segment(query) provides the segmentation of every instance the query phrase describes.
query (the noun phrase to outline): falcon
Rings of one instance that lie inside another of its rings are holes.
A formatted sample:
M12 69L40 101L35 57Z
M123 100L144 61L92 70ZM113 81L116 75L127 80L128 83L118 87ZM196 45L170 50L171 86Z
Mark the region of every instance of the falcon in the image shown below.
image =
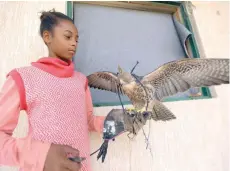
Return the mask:
M88 80L89 87L102 90L109 91L115 93L119 93L127 96L130 100L134 108L129 108L126 110L146 111L151 113L151 118L156 121L164 121L171 120L176 118L174 114L161 102L163 98L174 95L180 92L184 92L191 88L206 86L213 86L225 84L229 84L229 59L219 59L211 58L207 59L199 58L187 58L183 59L169 62L162 65L150 73L144 76L139 76L132 73L135 67L134 67L130 73L125 71L118 65L118 73L115 73L107 71L96 72L91 74L87 76Z

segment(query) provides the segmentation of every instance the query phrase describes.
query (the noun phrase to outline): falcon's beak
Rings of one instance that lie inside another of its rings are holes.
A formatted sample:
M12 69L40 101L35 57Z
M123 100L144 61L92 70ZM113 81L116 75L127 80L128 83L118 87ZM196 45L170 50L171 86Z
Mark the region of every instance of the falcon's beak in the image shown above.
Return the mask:
M118 65L118 72L121 73L123 72L122 68Z

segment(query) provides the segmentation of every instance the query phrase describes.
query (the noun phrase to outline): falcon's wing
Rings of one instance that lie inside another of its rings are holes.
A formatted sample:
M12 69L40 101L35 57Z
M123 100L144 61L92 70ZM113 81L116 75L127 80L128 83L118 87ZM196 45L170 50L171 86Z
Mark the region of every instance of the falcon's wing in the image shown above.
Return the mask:
M120 84L116 74L111 72L103 71L101 72L96 72L87 76L88 82L89 87L90 87L103 90L110 91L116 93L124 94L122 89L121 84Z
M187 90L192 87L196 87L209 86L224 84L229 84L229 59L211 59L192 58L190 59L184 59L167 63L161 66L154 71L146 75L142 80L142 84L149 84L154 87L156 91L154 95L159 101L164 97L170 96L175 94L179 92L183 92Z

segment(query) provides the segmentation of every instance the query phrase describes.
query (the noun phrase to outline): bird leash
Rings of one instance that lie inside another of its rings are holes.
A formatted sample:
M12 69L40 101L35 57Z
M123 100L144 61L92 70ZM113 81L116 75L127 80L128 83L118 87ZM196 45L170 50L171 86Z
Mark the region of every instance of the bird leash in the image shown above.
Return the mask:
M144 90L147 97L147 98L146 113L148 110L149 98L147 94L147 91L145 87L137 77L134 73L133 75L133 72L138 64L139 64L139 62L138 60L133 68L132 67L131 74L142 87ZM151 157L153 158L152 150L150 146L149 147L150 142L149 141L150 133L151 125L151 121L149 121L149 132L147 137L145 133L145 132L142 126L142 129L141 127L144 137L145 137L145 141L147 145L146 148L147 149L151 150L150 151ZM133 120L137 123L135 119ZM121 95L119 94L118 94L119 96Z
M144 136L145 137L145 141L147 145L146 148L147 149L151 150L150 151L151 156L153 157L152 151L150 146L149 145L150 143L149 142L150 132L151 124L149 120L149 131L148 136L146 135L144 130L143 127L141 128ZM138 64L139 64L138 60L133 68L132 67L131 74L142 87L144 90L146 94L147 95L147 91L145 87L137 77L134 73L133 75L133 72ZM123 111L124 114L128 114L127 113L124 107L123 103L121 99L120 93L118 90L118 95ZM147 112L149 101L148 95L147 97L147 99L146 112ZM133 121L133 125L135 122L136 124L139 128L140 130L140 128L137 121L136 120L135 118ZM130 139L129 135L128 133L128 136ZM135 115L134 117L136 117Z

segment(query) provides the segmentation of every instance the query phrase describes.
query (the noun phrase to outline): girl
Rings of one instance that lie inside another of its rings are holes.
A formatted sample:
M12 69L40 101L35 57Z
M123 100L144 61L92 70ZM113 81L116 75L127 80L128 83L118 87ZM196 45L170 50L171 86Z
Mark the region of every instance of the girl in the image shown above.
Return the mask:
M12 166L17 166L24 171L50 171L79 170L80 166L83 171L91 171L89 154L90 154L88 130L93 131L102 132L104 117L91 115L93 110L91 96L86 77L79 72L74 71L74 66L72 60L77 48L78 42L78 31L74 24L73 20L60 12L51 11L47 12L43 12L41 16L40 34L49 51L49 56L40 59L29 66L15 69L10 72L0 94L0 164ZM13 131L17 124L20 110L24 110L28 113L29 127L28 135L24 138L17 139L11 136ZM68 160L67 155L79 156L79 152L81 157L87 158L81 164Z

